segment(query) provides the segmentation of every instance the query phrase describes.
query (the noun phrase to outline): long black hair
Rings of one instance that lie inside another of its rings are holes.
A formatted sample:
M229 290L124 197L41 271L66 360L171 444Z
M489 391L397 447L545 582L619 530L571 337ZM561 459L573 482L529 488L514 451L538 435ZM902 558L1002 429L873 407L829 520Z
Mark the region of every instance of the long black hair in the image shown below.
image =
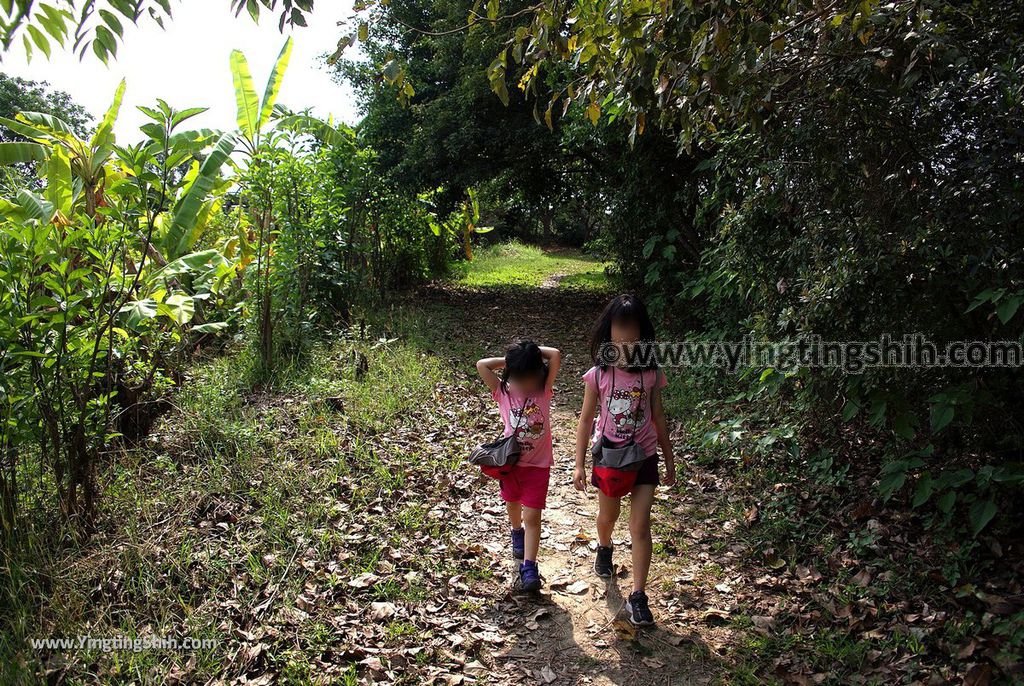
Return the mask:
M613 298L606 306L593 327L590 340L590 354L595 364L602 368L606 367L609 361L602 356L602 348L611 341L611 331L613 322L625 322L637 324L640 332L640 342L653 342L657 339L654 327L643 300L638 296L631 294L622 294ZM626 366L629 371L637 372L647 369L655 369L659 366L654 355L648 355L643 364Z
M501 386L503 391L507 392L509 380L517 378L539 378L542 382L547 379L548 369L539 346L535 342L528 340L521 340L508 347L505 356L505 365L501 374Z

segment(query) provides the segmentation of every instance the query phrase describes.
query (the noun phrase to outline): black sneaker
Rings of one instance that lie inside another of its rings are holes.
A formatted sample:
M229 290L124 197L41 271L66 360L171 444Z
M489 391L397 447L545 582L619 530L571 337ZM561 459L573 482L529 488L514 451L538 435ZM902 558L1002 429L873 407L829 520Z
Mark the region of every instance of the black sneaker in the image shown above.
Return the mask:
M627 600L625 605L630 623L637 627L646 626L654 625L654 618L649 608L647 595L642 591L634 591Z
M594 570L597 576L604 578L609 578L613 576L614 572L614 568L612 560L612 555L613 551L612 547L598 546L594 566Z

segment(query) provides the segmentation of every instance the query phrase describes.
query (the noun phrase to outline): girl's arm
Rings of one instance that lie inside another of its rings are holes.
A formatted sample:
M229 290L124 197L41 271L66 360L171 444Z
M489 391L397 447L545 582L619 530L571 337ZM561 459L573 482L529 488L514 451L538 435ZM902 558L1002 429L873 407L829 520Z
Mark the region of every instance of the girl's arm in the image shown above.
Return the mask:
M659 446L665 459L665 472L664 485L669 486L674 485L676 477L675 470L675 459L672 445L669 438L663 406L661 388L655 388L652 397L652 417L655 424Z
M543 358L547 361L548 367L548 371L546 383L546 389L549 393L553 388L554 382L560 369L561 361L561 354L559 350L555 348L541 346L540 348Z
M575 452L575 465L573 482L576 489L582 491L586 489L586 453L593 427L598 400L598 390L586 384L583 405L577 428Z
M480 376L492 393L497 389L501 382L501 380L494 370L503 368L506 360L502 357L481 358L476 364L477 371Z

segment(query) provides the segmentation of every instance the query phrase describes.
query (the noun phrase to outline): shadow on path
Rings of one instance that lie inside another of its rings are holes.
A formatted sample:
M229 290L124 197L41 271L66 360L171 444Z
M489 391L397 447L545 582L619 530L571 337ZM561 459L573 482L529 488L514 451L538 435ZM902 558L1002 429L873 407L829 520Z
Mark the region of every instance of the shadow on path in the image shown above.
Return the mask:
M628 547L625 509L617 533L619 577L604 581L593 575L595 491L577 492L571 485L575 430L582 398L582 375L591 365L586 345L590 329L609 295L556 286L549 288L470 289L436 286L420 291L418 302L430 315L438 349L448 340L447 354L468 376L477 357L501 353L509 343L521 337L563 350L563 364L552 405L552 426L555 461L543 524L539 565L547 583L542 593L524 597L511 593L515 572L508 550L508 532L496 483L488 479L466 497L471 509L493 515L472 534L491 552L493 579L476 582L490 585L491 602L473 613L494 631L483 639L477 657L489 683L628 684L674 684L709 683L720 679L726 666L697 633L671 623L637 631L625 619L620 584L628 584ZM490 412L486 389L479 383L478 395L485 412ZM664 562L655 558L651 578L658 577ZM652 609L659 613L659 592L652 591ZM488 413L480 422L487 427L497 421Z

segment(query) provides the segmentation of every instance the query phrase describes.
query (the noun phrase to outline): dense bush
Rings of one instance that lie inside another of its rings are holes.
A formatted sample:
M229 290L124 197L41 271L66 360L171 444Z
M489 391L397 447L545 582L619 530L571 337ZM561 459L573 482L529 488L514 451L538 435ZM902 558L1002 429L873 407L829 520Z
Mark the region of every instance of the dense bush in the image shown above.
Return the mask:
M373 28L364 44L400 97L384 86L366 64L343 70L361 93L373 134L389 146L383 169L407 188L419 189L431 173L469 174L481 182L484 212L503 229L542 224L544 239L583 242L614 257L622 280L647 293L664 320L699 337L784 341L815 334L827 340L864 341L920 333L935 341L1021 339L1022 284L1020 231L1024 178L1022 143L1022 7L1016 2L848 2L808 5L783 2L667 4L655 2L543 3L539 9L491 4L474 14L464 3L366 3L365 15ZM962 502L977 530L989 520L995 498L1018 481L1022 442L1020 370L909 369L754 371L751 395L770 383L783 408L803 415L817 438L843 421L865 422L880 435L881 495L892 498L904 484L923 484L913 503L938 502L948 518ZM503 115L479 103L480 74L466 69L467 61L486 71L491 90L509 105ZM508 148L514 135L524 156L507 163L489 148L498 127ZM446 121L472 122L483 116L489 124L439 131ZM519 209L524 204L551 211L539 219ZM528 180L514 173L523 160L535 171ZM948 475L970 469L969 481ZM424 147L437 139L452 145ZM960 495L946 495L955 481Z
M4 410L2 489L5 533L11 533L26 474L40 472L45 488L35 496L52 495L65 514L88 521L94 509L97 490L94 480L96 461L119 429L129 429L124 413L153 399L146 394L175 370L174 362L189 338L217 326L206 320L201 301L219 292L235 267L224 254L213 250L199 253L172 252L204 228L202 181L215 173L211 162L201 175L198 160L212 140L208 134L182 130L181 125L200 110L178 112L164 105L145 111L152 121L144 127L145 141L133 147L117 147L112 131L125 86L120 86L110 109L91 138L79 138L70 125L49 114L25 112L2 124L28 141L0 143L5 163L36 163L44 176L41 193L24 187L2 205L3 268L0 279L4 329L2 397Z
M741 109L718 121L713 133L679 131L700 161L687 185L700 193L690 222L664 224L645 239L646 287L663 296L667 315L698 314L704 330L718 336L779 341L814 334L833 341L868 341L919 333L941 345L954 340L1021 340L1021 212L1024 195L1024 161L1021 157L1021 7L1015 4L977 6L965 14L944 3L926 3L919 13L899 4L876 12L837 13L831 32L811 24L789 36L790 46L771 49L785 70L790 53L826 52L832 56L811 68L790 65L803 90L760 109ZM790 378L783 397L823 423L831 417L866 422L887 434L879 491L887 499L914 482L907 502L937 504L948 522L959 501L975 534L993 517L995 496L1017 492L1022 444L1020 369L941 369L804 370ZM726 75L718 89L734 88L739 103L776 74L765 70ZM671 106L659 101L649 111L667 117ZM694 245L700 250L699 266L692 259Z
M445 268L455 245L425 204L398 198L370 172L373 155L350 129L275 106L291 47L287 42L261 102L256 96L244 57L234 52L231 61L239 104L239 131L223 133L185 128L204 109L175 110L162 101L141 109L148 118L137 144L118 145L113 133L125 85L91 137L82 137L79 120L68 122L46 112L25 112L1 121L8 133L0 145L0 160L39 178L26 178L0 202L0 322L4 334L0 357L0 517L0 527L7 536L17 532L19 507L30 501L46 510L54 503L68 516L89 524L96 510L98 460L120 442L141 438L196 352L226 332L255 347L263 376L307 350L318 331L345 321L352 307L374 302L389 288L409 285Z

